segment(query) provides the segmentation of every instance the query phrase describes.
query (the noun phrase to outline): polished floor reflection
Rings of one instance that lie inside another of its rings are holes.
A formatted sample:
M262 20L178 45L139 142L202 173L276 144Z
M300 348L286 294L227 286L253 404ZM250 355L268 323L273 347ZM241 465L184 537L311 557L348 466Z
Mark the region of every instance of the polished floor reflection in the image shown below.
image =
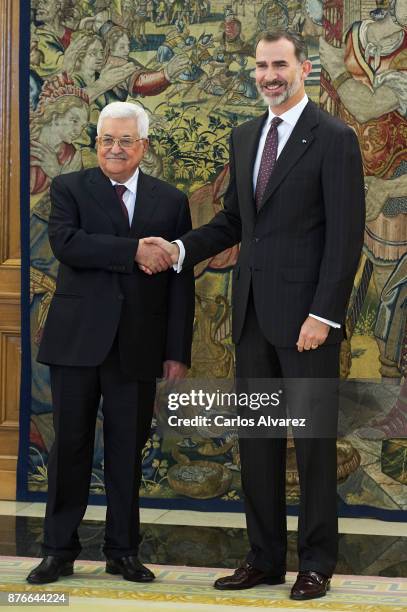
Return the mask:
M142 524L143 540L140 551L140 559L146 563L199 567L228 568L237 567L244 558L248 547L247 537L245 529L233 527L158 524ZM407 537L382 535L345 533L340 535L339 558L336 573L345 574L396 577L407 577ZM35 557L40 557L43 528L43 519L37 516L0 516L0 555ZM80 537L82 545L81 559L96 560L104 560L102 551L104 532L104 521L83 521L80 530ZM297 571L297 558L296 551L297 533L290 531L288 541L288 571Z

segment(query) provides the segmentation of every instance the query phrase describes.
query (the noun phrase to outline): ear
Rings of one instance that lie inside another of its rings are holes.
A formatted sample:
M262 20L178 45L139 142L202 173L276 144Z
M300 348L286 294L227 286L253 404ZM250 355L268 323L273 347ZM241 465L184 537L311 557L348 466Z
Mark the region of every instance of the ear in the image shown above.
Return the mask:
M304 79L305 80L308 76L310 73L312 69L312 62L308 59L302 63L302 72Z

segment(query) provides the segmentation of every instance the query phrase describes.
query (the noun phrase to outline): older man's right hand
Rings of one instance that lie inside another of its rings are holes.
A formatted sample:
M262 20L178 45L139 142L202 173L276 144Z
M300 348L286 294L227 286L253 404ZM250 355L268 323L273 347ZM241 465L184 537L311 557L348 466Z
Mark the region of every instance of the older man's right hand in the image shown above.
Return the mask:
M173 264L171 257L167 250L160 243L166 243L166 241L160 238L151 237L153 238L148 238L140 239L136 255L135 256L135 260L141 270L148 274L153 274L159 272L165 271L170 268Z
M177 244L171 243L160 237L149 237L141 240L140 242L143 242L143 248L150 249L149 255L151 255L150 262L153 262L153 266L148 264L147 259L141 260L137 260L137 254L136 257L136 261L139 265L140 270L148 274L153 274L160 271L166 270L170 267L178 262L179 256L179 248ZM165 262L171 262L162 269L156 269L159 264L163 262L162 255L165 254Z

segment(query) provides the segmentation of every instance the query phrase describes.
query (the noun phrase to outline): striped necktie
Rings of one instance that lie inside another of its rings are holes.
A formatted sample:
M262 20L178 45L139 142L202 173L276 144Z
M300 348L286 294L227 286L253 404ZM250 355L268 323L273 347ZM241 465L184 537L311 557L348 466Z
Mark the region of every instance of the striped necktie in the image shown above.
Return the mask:
M123 213L126 218L128 225L130 225L129 219L129 215L128 210L124 202L123 197L124 193L128 190L127 189L124 185L120 184L115 184L114 187L115 191L120 203L122 210Z

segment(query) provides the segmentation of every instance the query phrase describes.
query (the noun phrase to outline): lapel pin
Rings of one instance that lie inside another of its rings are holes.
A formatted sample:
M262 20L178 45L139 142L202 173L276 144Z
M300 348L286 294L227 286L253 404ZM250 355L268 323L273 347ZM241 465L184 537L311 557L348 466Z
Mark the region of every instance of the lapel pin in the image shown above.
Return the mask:
M307 140L306 139L302 139L302 143L306 144L307 142Z

